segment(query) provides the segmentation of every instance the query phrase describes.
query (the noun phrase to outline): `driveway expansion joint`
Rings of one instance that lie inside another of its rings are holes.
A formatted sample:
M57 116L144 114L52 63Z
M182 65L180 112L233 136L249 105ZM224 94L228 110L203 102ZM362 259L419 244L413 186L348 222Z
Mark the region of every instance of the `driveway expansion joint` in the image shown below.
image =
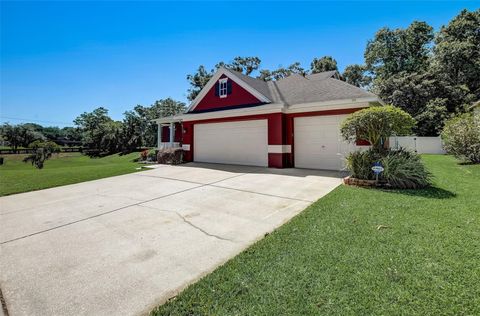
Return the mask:
M143 201L139 201L135 203L123 206L119 208L94 215L74 221L39 231L26 235L18 237L8 240L0 242L0 245L6 244L12 242L30 237L51 231L68 226L81 222L112 213L134 206L139 206L141 204L161 199L167 197L186 192L194 189L203 187L207 186L226 180L233 178L238 177L245 175L245 173L226 178L219 181L215 181L210 183L204 184L183 180L176 180L179 181L183 181L198 185L194 187L167 194L158 197Z
M254 194L279 198L311 203L315 201L294 198L271 194L263 193L252 191L233 188L220 185L216 184L233 178L234 178L246 175L245 173L230 177L220 180L209 183L203 183L194 181L179 179L168 177L150 175L138 174L132 174L138 176L143 176L156 178L170 180L183 182L200 185L200 187L208 186L225 189Z

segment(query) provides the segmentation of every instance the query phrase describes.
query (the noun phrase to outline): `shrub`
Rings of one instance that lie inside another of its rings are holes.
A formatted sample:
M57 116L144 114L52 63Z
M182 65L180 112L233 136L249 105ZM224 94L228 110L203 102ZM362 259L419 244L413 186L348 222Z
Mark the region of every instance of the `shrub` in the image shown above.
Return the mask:
M410 189L414 189L426 187L430 184L431 175L423 164L419 155L415 153L401 149L389 151L387 155L380 160L384 170L381 174L382 179L386 181L392 188Z
M351 172L353 177L358 179L371 180L375 179L375 175L371 169L373 165L380 157L375 151L369 149L364 151L356 151L351 153L346 157L347 167Z
M158 151L157 156L157 162L161 164L170 164L174 165L183 163L183 156L184 152L182 148L171 148L169 149L165 149Z
M475 118L473 113L466 113L450 119L446 123L444 129L441 135L444 143L444 147L447 152L462 160L468 161L474 163L480 163L480 118Z
M148 154L149 154L149 150L147 149L143 150L142 150L140 154L140 160L143 161L147 160Z
M421 188L429 185L431 176L423 164L419 155L403 149L386 151L383 155L371 149L364 151L356 151L351 153L347 158L347 167L351 172L353 178L365 180L375 180L375 175L371 169L375 162L380 162L384 170L379 176L380 181L387 184L393 188L412 189Z
M351 114L342 124L341 129L341 133L346 141L354 142L358 139L368 140L374 150L378 152L383 150L385 143L389 136L396 135L400 136L410 134L416 121L406 112L394 106L375 106L361 110Z
M150 161L156 161L157 159L157 150L155 149L151 149L147 151L147 160Z
M34 150L33 153L27 156L22 160L25 162L31 162L32 165L41 170L44 166L44 162L50 158L52 154L60 152L60 146L50 140L45 142L38 140L33 142L28 146Z

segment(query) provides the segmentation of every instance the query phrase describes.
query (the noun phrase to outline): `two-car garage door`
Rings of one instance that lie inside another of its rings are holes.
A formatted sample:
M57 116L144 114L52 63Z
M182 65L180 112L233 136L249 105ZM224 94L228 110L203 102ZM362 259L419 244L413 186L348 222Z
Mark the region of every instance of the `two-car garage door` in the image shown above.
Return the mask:
M232 164L262 166L268 166L268 143L267 120L246 120L246 121L194 124L194 161L201 162Z
M332 115L330 116L322 116L300 117L294 118L294 155L295 167L312 169L341 170L344 166L345 156L355 147L342 140L340 133L340 127L341 123L348 115Z
M216 163L261 166L268 166L268 133L267 120L247 120L243 121L194 124L194 161ZM345 156L356 147L343 141L340 134L340 124L348 115L331 115L326 116L294 117L294 161L295 167L300 168L334 170L341 170L344 166Z

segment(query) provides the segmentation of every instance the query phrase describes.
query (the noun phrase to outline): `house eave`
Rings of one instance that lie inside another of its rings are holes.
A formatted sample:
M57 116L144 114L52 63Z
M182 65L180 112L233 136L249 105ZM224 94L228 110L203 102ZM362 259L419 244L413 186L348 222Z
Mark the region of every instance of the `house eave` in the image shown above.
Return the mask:
M295 104L290 106L286 109L285 113L317 112L317 111L330 110L344 109L355 108L363 108L378 104L383 104L379 98L373 97L369 97L365 98L343 99L326 101L318 102L305 103L301 104Z

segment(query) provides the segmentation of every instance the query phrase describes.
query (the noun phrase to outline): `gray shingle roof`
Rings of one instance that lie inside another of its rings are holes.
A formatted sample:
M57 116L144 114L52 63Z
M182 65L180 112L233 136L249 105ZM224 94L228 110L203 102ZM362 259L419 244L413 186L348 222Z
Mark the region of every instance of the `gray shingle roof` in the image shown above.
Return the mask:
M375 95L362 89L337 79L338 75L337 71L331 71L308 75L304 77L298 74L293 74L287 77L277 81L270 81L266 82L260 79L250 77L238 72L229 70L243 81L275 103L283 103L287 106L297 104L328 101L369 97L375 97Z

